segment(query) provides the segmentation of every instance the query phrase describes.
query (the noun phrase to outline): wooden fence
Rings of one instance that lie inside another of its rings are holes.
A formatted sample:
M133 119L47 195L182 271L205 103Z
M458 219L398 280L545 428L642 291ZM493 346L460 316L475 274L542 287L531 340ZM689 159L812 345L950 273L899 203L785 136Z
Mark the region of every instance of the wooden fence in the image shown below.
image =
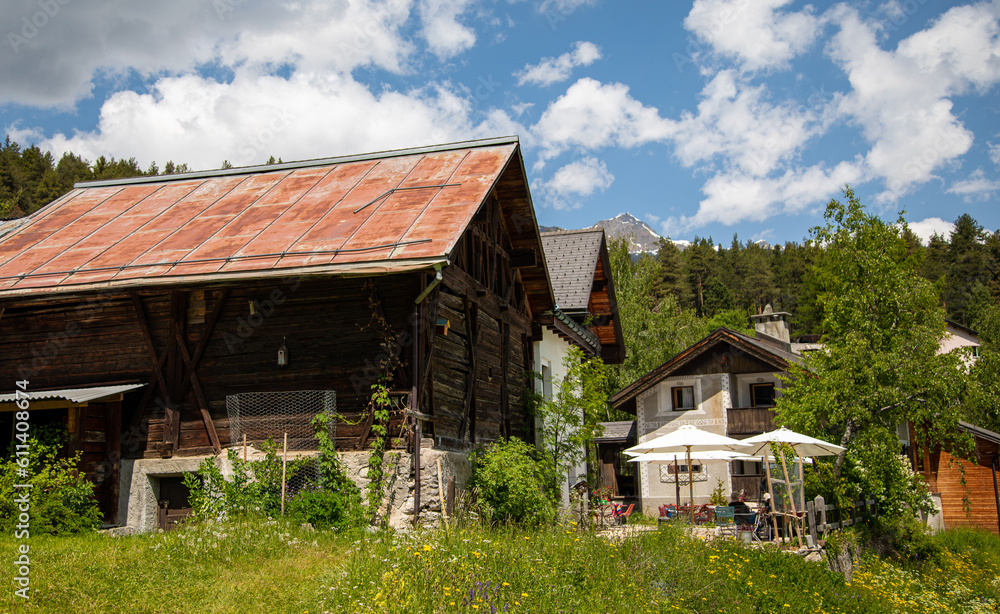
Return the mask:
M862 521L867 518L878 516L877 501L873 498L866 498L855 501L853 506L841 508L831 504L827 504L822 496L818 496L813 500L806 503L807 508L805 518L808 533L814 543L818 541L820 533L825 537L830 531L850 526Z

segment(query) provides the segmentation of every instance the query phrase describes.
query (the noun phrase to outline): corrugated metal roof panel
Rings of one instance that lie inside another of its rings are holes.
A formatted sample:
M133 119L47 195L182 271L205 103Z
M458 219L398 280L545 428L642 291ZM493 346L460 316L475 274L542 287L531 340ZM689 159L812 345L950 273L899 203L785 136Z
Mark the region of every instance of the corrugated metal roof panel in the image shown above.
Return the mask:
M83 403L115 395L145 386L145 384L132 384L128 385L121 385L41 391L30 391L26 393L29 401L34 401L50 399L64 399L76 403ZM25 398L23 394L19 396L15 393L0 394L0 403L8 403Z
M157 283L215 275L233 278L256 276L267 270L319 266L335 274L339 265L373 264L365 268L406 269L403 261L445 259L517 150L517 139L494 140L380 154L224 172L82 184L68 196L46 207L0 239L0 294L40 294L97 287L131 286L155 278Z

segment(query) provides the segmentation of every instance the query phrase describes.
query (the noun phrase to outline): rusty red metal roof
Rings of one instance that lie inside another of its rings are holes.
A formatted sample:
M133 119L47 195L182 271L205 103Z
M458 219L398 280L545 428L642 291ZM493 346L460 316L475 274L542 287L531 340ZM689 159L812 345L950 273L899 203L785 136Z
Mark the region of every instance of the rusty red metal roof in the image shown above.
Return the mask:
M486 197L514 158L518 171L522 166L516 137L427 148L250 168L79 184L74 190L32 215L26 223L0 237L0 296L76 291L101 287L130 286L295 274L364 274L422 269L445 260Z

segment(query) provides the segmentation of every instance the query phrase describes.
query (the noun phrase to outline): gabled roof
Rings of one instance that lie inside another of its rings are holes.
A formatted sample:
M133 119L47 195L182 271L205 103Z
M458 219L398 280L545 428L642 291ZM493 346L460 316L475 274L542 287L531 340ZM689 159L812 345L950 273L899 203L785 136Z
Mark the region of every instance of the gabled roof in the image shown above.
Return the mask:
M675 373L688 364L700 357L712 351L720 344L727 344L748 354L774 367L775 371L786 371L792 363L800 363L802 358L754 338L726 328L720 328L689 347L658 367L654 369L611 397L609 401L615 408L620 408L643 392Z
M984 428L976 426L960 420L959 425L961 429L972 434L977 437L990 441L994 443L1000 444L1000 434Z
M554 297L559 308L567 313L587 310L594 279L594 274L604 238L603 228L578 230L547 232L541 233L541 239L552 283Z
M78 184L75 189L30 216L27 221L0 238L0 297L140 286L297 275L364 275L425 269L448 260L463 232L493 190L498 194L514 249L542 250L516 136L495 139L284 164ZM534 312L553 307L544 263L519 269Z
M557 306L563 313L588 326L599 341L602 359L607 363L620 364L625 358L624 338L622 334L604 229L590 229L548 232L540 234Z

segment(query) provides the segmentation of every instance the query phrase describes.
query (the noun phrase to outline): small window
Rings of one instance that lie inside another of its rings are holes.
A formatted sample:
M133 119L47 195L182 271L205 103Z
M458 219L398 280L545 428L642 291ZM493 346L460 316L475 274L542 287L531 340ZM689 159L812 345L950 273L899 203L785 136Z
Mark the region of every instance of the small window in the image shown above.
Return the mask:
M688 466L685 464L674 465L673 463L668 466L668 473L672 475L677 473L684 474L688 474ZM699 464L692 464L691 472L696 473L700 473L703 467Z
M689 410L694 409L694 390L693 386L684 386L680 387L674 387L671 389L672 393L672 406L674 410Z
M773 383L760 383L758 384L750 384L751 407L757 407L775 406L775 387Z

